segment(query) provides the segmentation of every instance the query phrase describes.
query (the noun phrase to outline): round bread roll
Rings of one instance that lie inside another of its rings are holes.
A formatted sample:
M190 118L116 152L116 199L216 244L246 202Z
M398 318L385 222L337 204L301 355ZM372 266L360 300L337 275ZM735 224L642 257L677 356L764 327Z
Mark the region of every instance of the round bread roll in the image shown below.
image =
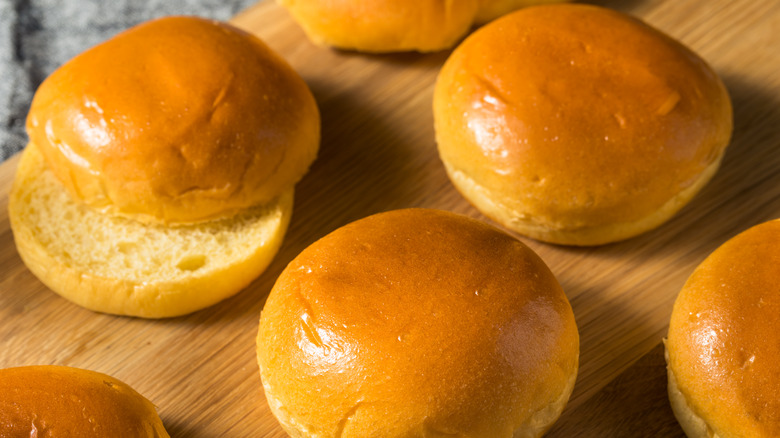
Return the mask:
M691 275L675 302L666 343L670 399L675 415L690 438L735 437L767 438L780 436L780 374L777 367L780 353L780 294L778 288L780 272L780 221L776 220L753 227L728 241L709 256Z
M657 227L684 206L715 174L732 133L732 111L729 96L722 82L707 64L684 46L638 20L610 10L593 6L567 4L530 7L500 18L474 33L453 52L437 78L433 103L436 135L440 156L454 185L476 208L513 231L544 241L573 245L596 245L625 239Z
M154 405L128 385L108 375L82 369L59 366L26 366L0 370L0 437L72 437L95 438L115 437L138 438L169 438L157 413Z
M305 174L319 147L319 114L313 97L301 78L258 39L227 24L191 17L169 17L142 24L74 58L46 79L35 94L28 120L30 143L22 156L9 200L9 215L18 251L25 264L49 288L81 306L101 312L154 318L180 315L207 307L241 290L264 271L277 252L287 228L292 210L294 184Z
M431 52L451 47L466 34L475 23L484 23L510 11L527 5L562 1L566 0L376 0L369 2L358 0L279 0L290 12L312 41L318 44L366 52L391 52L408 51Z
M147 222L166 223L190 223L230 216L247 208L269 202L302 178L318 151L320 122L317 106L306 84L286 63L257 38L228 24L192 17L168 17L141 24L77 56L47 78L35 93L26 125L32 143L39 147L52 171L75 198L95 208L114 212Z
M578 368L578 334L570 304L550 270L534 252L515 239L483 223L453 213L412 208L374 215L340 228L305 249L282 273L263 308L257 342L258 362L268 404L286 431L293 437L419 437L426 436L515 437L539 437L557 420L571 393Z

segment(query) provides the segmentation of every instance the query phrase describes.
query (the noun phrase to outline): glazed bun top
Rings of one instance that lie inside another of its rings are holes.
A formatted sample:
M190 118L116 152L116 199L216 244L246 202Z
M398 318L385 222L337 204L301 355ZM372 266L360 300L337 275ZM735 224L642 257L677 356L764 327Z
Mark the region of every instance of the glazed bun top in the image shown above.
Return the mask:
M410 51L430 52L452 47L476 24L484 23L513 10L529 5L562 1L566 0L371 0L279 0L290 12L314 43L367 52L387 52Z
M50 167L74 197L96 208L150 222L189 223L229 216L245 208L269 201L301 179L318 152L320 130L319 113L308 87L291 67L257 38L228 24L193 17L168 17L141 24L75 57L46 79L35 94L26 126L32 142L40 148Z
M470 28L478 8L478 2L474 0L445 1L441 0L374 0L369 2L360 0L279 0L288 9L314 42L346 49L352 49L368 52L385 52L414 50L424 52L440 50L454 45Z
M263 310L258 337L258 358L268 401L287 430L307 430L302 436L337 437L394 436L433 436L448 430L451 435L479 437L536 436L556 419L568 398L576 375L578 359L578 336L572 310L561 288L547 266L532 250L512 237L476 220L442 211L411 209L377 214L346 225L309 246L292 261L278 279Z
M72 437L93 438L116 437L139 438L165 438L169 436L165 430L153 404L126 384L108 375L82 369L60 366L28 366L0 369L0 437Z
M554 227L587 228L616 223L632 223L653 213L684 189L692 185L703 171L718 160L728 143L732 129L731 106L726 89L715 73L702 59L676 41L636 19L608 9L588 5L564 4L528 7L495 20L472 34L452 53L438 77L434 97L437 141L442 160L456 172L462 172L513 210Z
M776 220L753 227L728 241L709 256L692 274L677 298L672 315L667 343L670 370L674 373L678 387L694 414L703 419L718 436L780 437L780 375L777 370L780 359L780 292L778 281L780 274L780 221Z

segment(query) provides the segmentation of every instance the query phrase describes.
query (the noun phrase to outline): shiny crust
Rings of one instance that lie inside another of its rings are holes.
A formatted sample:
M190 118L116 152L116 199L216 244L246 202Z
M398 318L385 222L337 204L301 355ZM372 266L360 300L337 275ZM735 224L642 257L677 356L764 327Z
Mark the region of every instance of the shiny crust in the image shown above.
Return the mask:
M139 438L165 438L169 436L165 430L153 404L126 384L110 376L97 372L61 366L28 366L0 370L0 437L74 437L93 438L116 437Z
M288 9L307 34L311 40L319 44L368 52L416 51L427 52L445 49L453 46L469 31L473 24L486 22L512 10L525 6L563 0L374 0L369 2L362 0L277 0Z
M258 335L258 360L269 405L287 431L294 437L435 436L442 433L474 437L540 436L559 416L571 392L578 367L578 334L571 308L561 288L542 260L525 245L496 229L474 220L442 211L413 209L375 215L342 227L308 247L289 264L276 283L263 310Z
M26 125L32 142L38 145L52 169L74 197L96 208L148 222L189 223L229 216L243 209L269 201L301 179L318 152L320 130L319 113L311 93L300 77L259 39L227 24L191 17L169 17L141 24L75 57L46 79L35 95Z
M647 220L687 188L704 185L702 178L713 174L731 136L732 112L727 90L714 72L700 58L679 43L635 19L607 9L583 5L552 5L527 8L495 21L474 33L452 53L438 77L434 95L435 128L440 155L452 174L458 171L480 188L487 201L472 198L478 195L461 190L476 206L485 201L499 206L510 219L500 221L507 227L523 233L513 222L528 223L565 237L556 243L598 244L633 236L660 224L682 206L675 207L662 221ZM578 238L578 232L606 228L592 242ZM609 227L633 223L650 225L624 230L611 237Z
M777 369L780 353L778 338L780 331L780 296L777 292L777 280L780 276L780 221L775 220L756 226L728 241L707 258L691 275L676 300L671 319L667 344L669 370L674 376L677 388L691 413L706 424L708 436L732 437L747 436L759 438L780 436L780 378ZM691 416L673 404L677 418Z
M476 0L376 0L369 2L358 0L278 0L288 9L310 38L317 43L341 48L358 50L366 52L415 51L427 52L445 49L454 45L470 28L478 8Z

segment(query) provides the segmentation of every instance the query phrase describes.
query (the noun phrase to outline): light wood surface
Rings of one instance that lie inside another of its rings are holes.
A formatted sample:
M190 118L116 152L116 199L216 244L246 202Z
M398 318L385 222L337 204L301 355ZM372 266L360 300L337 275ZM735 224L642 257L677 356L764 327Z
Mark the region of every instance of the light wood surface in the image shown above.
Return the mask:
M433 81L448 52L429 54L362 55L312 46L282 8L266 1L234 18L236 24L260 36L296 68L312 88L322 112L323 140L319 159L297 189L293 222L281 251L269 269L244 292L213 307L185 317L152 321L96 314L70 304L45 288L25 269L16 252L7 217L7 196L18 156L0 166L0 367L34 364L60 364L99 370L127 382L154 402L173 437L285 437L266 405L255 359L255 338L260 311L277 275L289 261L310 243L343 224L376 212L412 206L445 209L484 219L451 187L436 153L432 124L431 103ZM720 172L695 200L670 222L651 233L617 244L583 249L560 247L524 239L552 268L571 301L581 334L581 369L570 405L549 436L682 436L665 400L665 378L661 343L675 296L694 267L722 242L750 226L780 216L780 2L773 0L615 0L596 3L634 14L687 44L709 61L722 76L733 98L736 131Z

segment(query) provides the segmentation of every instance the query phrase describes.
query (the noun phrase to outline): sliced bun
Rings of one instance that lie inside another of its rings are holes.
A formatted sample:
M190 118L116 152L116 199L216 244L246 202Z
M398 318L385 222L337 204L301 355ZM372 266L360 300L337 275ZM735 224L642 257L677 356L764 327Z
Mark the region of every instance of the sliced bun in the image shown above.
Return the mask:
M780 376L777 365L780 358L780 296L777 285L780 274L780 221L776 220L754 227L728 241L709 256L691 275L675 302L666 343L669 378L669 393L674 412L689 437L742 437L765 438L780 436Z
M454 186L478 209L510 229L539 240L570 245L596 245L629 238L658 226L684 206L715 174L732 133L732 109L726 88L710 67L689 49L644 23L620 13L595 6L569 4L529 7L501 18L476 31L454 51L439 74L434 93L434 119L439 152Z
M59 366L28 366L0 369L0 437L71 437L94 438L116 437L137 438L169 438L153 404L126 384L108 375L82 369Z
M430 52L453 47L469 30L473 24L486 22L512 10L525 6L565 0L459 0L455 1L433 0L375 0L368 2L361 0L278 0L288 9L310 38L315 43L346 49L368 52L388 52L411 51Z
M23 153L9 199L9 216L18 252L29 269L49 288L76 304L98 312L153 318L177 316L204 308L238 292L264 271L280 247L291 216L293 200L293 188L288 189L271 202L226 219L176 227L148 224L101 213L73 200L45 164L36 146L30 143Z
M9 214L17 248L25 264L49 288L75 303L94 311L152 318L176 316L202 309L238 292L264 271L280 247L291 216L294 185L311 165L319 146L319 115L314 99L302 79L281 59L256 38L229 25L193 17L168 17L142 24L74 58L48 78L37 91L27 120L31 143L22 157L9 200Z
M241 210L270 201L299 181L315 158L319 144L320 124L317 106L306 84L286 63L257 38L228 24L191 17L168 17L141 24L77 56L48 77L35 93L27 123L30 140L39 147L54 173L74 197L100 210L148 222L167 223L189 223L231 216Z
M462 216L435 210L409 209L374 215L340 228L306 248L282 273L263 308L257 342L258 361L268 404L284 428L292 437L405 437L409 436L540 437L558 418L572 391L578 367L578 334L571 307L558 282L542 260L524 244L490 226Z

